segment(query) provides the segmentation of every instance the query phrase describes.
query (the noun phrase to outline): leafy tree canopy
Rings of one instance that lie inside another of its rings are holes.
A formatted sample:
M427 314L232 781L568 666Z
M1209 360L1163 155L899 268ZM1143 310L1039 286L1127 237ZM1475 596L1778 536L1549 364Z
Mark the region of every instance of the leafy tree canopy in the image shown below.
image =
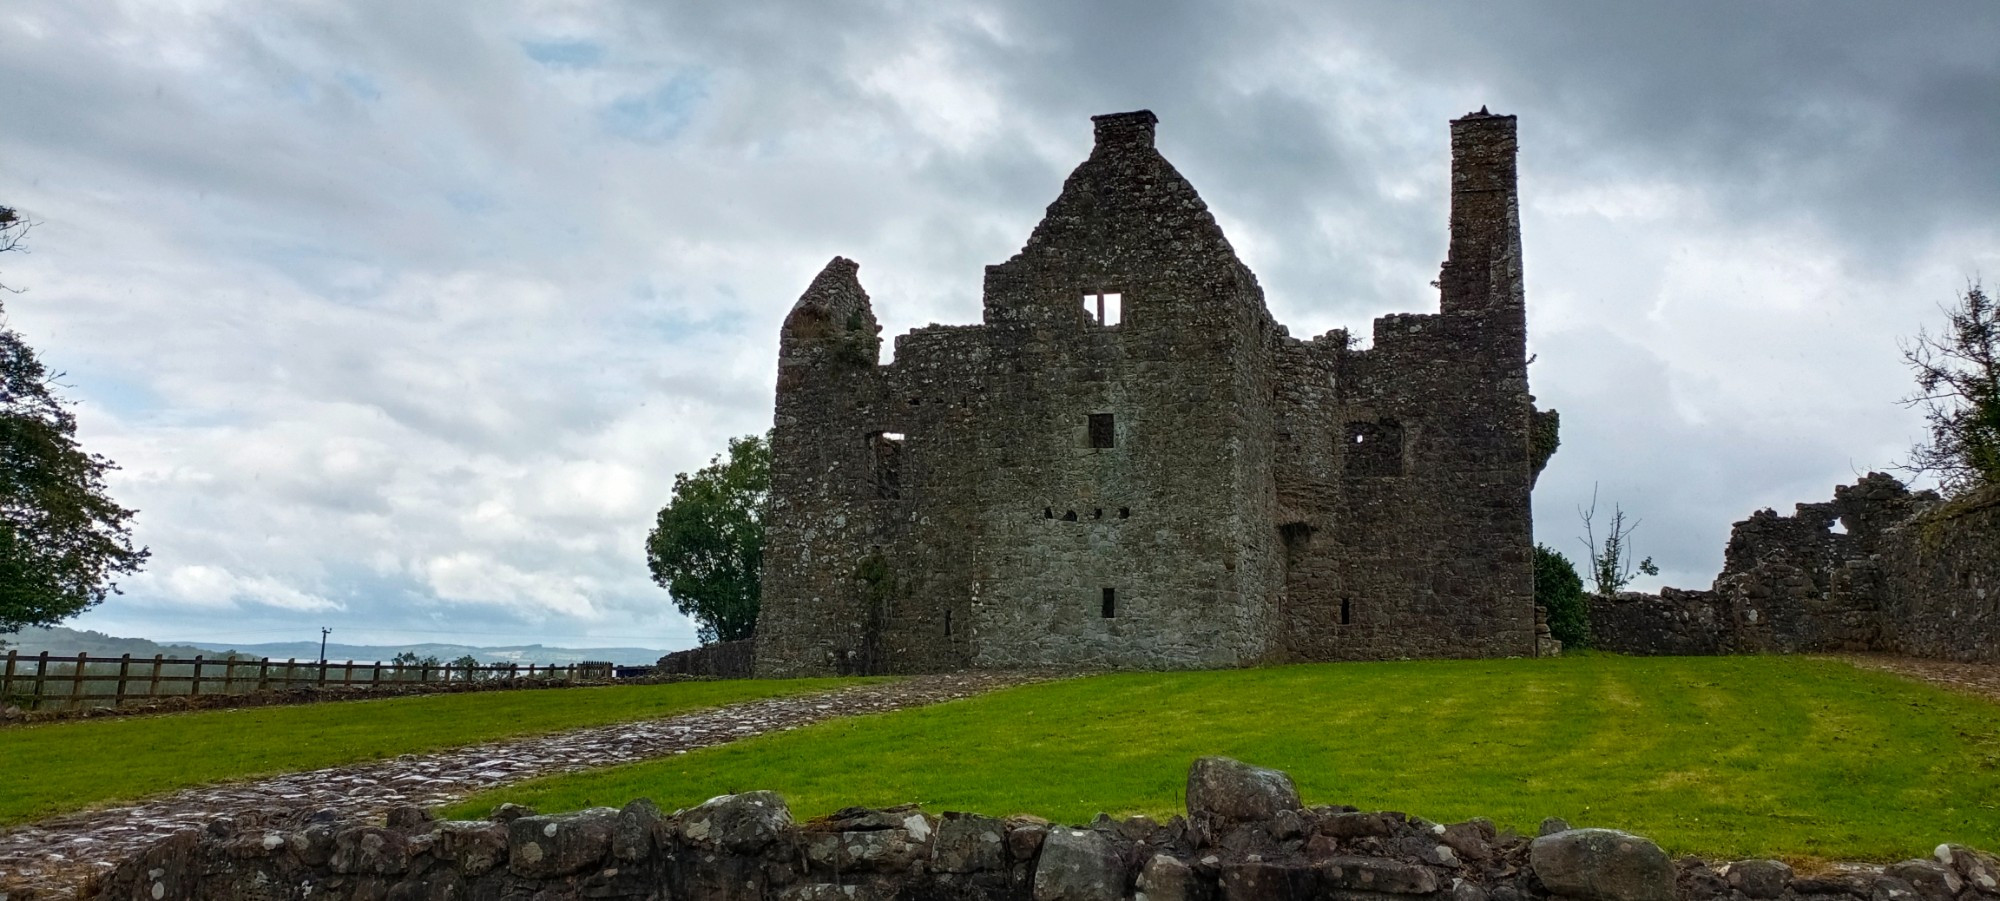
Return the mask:
M68 404L50 389L60 374L50 374L21 335L7 326L0 307L0 635L26 627L52 625L97 604L116 591L115 577L139 571L150 552L132 545L129 521L135 511L120 506L107 495L103 477L117 466L103 456L84 452L76 440L76 422ZM0 208L0 251L15 249L26 225L11 209Z
M1959 494L1984 486L2000 485L2000 306L1975 282L1960 297L1957 306L1941 307L1949 324L1945 332L1935 335L1921 329L1915 339L1902 343L1903 358L1916 376L1918 390L1903 401L1906 406L1920 407L1925 413L1929 436L1912 447L1910 458L1901 467L1911 472L1935 474L1946 493Z
M1572 561L1558 551L1539 543L1535 548L1534 569L1534 594L1536 603L1548 612L1550 633L1568 649L1588 648L1591 643L1587 602L1582 580Z
M670 592L679 610L697 621L703 643L749 638L754 633L760 600L765 509L770 489L770 446L768 437L752 435L729 440L727 459L719 455L698 472L677 474L670 502L659 512L655 528L646 541L648 564L655 581Z

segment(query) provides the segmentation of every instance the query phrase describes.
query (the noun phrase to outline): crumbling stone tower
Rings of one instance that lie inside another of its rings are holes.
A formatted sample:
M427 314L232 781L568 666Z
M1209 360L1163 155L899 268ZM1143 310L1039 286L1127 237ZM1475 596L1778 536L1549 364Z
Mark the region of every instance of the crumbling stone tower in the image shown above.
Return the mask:
M1356 349L1344 329L1301 342L1272 320L1259 288L1192 187L1154 148L1156 116L1146 111L1094 117L1096 143L1016 257L986 270L982 325L925 327L898 338L894 364L880 365L878 324L854 262L836 257L814 280L782 325L757 672L762 675L895 672L1044 665L1186 668L1270 661L1533 654L1530 422L1515 172L1515 120L1481 111L1452 123L1452 217L1440 312L1377 319L1372 348Z

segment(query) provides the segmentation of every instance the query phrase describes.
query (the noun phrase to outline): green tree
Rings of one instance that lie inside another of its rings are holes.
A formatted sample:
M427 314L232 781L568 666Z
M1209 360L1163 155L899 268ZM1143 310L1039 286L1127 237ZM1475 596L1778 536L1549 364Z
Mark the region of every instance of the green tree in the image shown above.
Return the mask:
M1581 578L1572 562L1563 554L1545 545L1536 544L1534 563L1534 594L1536 603L1547 611L1551 635L1569 649L1588 648L1591 643L1587 601Z
M1904 360L1916 375L1918 391L1902 400L1905 405L1924 409L1930 437L1913 445L1909 460L1900 467L1915 473L1934 473L1945 491L1957 495L1982 486L2000 485L2000 310L1978 283L1970 284L1955 307L1940 307L1947 317L1948 329L1938 336L1921 329L1914 339L1899 344Z
M139 571L150 551L132 546L129 520L136 511L119 506L107 494L103 477L118 467L102 455L86 453L76 441L76 420L67 403L50 389L62 375L48 372L23 337L7 326L0 306L0 634L9 634L27 626L50 626L101 602L108 594L118 593L115 577ZM16 250L28 224L11 209L0 207L0 251Z
M727 458L719 455L698 472L677 474L670 502L660 512L646 544L648 562L654 581L669 591L680 611L696 620L703 643L749 638L754 632L760 601L765 508L769 497L771 456L768 436L753 435L729 440Z

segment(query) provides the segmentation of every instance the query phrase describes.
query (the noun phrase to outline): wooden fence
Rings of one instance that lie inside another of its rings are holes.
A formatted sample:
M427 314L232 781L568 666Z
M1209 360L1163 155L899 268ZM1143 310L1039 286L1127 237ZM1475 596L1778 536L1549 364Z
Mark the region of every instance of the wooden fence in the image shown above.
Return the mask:
M503 664L465 666L384 662L249 659L238 657L181 659L156 655L151 658L91 658L81 652L75 656L25 655L9 650L0 673L0 703L30 709L119 703L168 697L234 694L305 687L371 688L419 683L525 679L568 682L606 680L614 677L612 664L587 662L568 665Z

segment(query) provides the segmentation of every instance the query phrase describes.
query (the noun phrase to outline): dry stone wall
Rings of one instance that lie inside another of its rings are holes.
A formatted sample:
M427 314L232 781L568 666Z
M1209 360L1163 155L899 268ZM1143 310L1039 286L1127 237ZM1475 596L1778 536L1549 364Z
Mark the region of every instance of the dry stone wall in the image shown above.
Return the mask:
M1529 490L1534 477L1515 170L1515 119L1482 111L1452 122L1452 214L1439 313L1385 317L1375 323L1373 348L1352 348L1344 331L1301 342L1272 319L1255 275L1241 262L1197 192L1155 148L1156 117L1146 111L1094 117L1095 144L1016 256L986 270L982 324L922 328L897 338L894 362L882 364L878 321L852 261L836 257L815 279L782 325L757 672L770 676L1046 666L1189 668L1285 660L1535 654Z
M504 805L490 820L434 822L414 807L397 811L382 825L343 822L323 814L289 825L217 821L204 830L187 830L126 861L92 889L90 897L123 901L494 899L649 899L667 901L1544 901L2000 901L2000 859L1959 845L1939 845L1933 858L1880 866L1846 866L1803 878L1781 861L1675 861L1645 838L1609 829L1575 829L1551 819L1534 838L1502 832L1483 819L1442 825L1402 813L1303 806L1289 775L1221 758L1203 758L1190 771L1186 816L1163 823L1140 817L1061 827L1036 818L926 813L913 806L884 809L849 808L806 824L796 824L782 799L769 791L729 795L669 816L645 800L554 817Z
M1820 651L1881 651L1964 661L2000 661L2000 489L1989 489L1945 504L1932 492L1912 492L1892 476L1872 472L1853 485L1836 487L1832 502L1798 504L1790 517L1765 509L1736 524L1725 553L1724 570L1706 591L1664 589L1659 596L1635 593L1591 601L1591 627L1598 648L1643 654L1789 653Z

